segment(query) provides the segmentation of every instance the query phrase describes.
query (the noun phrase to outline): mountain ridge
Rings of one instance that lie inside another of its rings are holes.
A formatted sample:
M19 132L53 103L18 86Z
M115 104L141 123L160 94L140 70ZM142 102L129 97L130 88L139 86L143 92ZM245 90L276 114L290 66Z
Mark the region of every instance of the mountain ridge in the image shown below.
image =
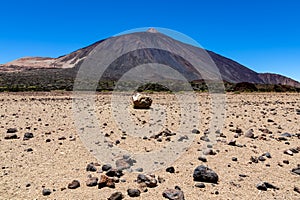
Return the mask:
M0 65L0 72L11 72L18 71L20 72L28 70L41 69L59 69L74 68L75 66L79 66L96 47L105 41L113 41L111 45L117 52L117 47L122 47L128 45L128 41L132 40L136 43L141 43L143 46L143 37L146 37L150 41L156 41L165 42L170 50L173 48L185 48L193 52L200 51L200 48L187 44L183 43L158 32L151 28L150 31L144 32L139 32L103 39L65 55L60 56L56 58L42 57L31 57L21 58L5 64ZM216 65L219 70L223 80L233 83L246 82L260 84L275 84L288 85L300 88L300 83L290 78L278 74L266 73L259 73L252 70L231 59L211 51L207 50L207 52ZM196 72L191 70L186 61L181 60L174 55L170 54L167 55L165 52L152 50L141 50L141 52L135 52L136 55L128 55L127 59L131 56L130 63L125 59L116 62L109 73L107 78L113 78L115 71L120 64L132 67L133 63L137 66L139 64L144 64L135 61L134 58L141 55L146 56L149 61L154 63L158 61L163 62L163 64L175 63L176 70L183 69L182 73L189 73L188 78L192 79L197 77L201 79Z

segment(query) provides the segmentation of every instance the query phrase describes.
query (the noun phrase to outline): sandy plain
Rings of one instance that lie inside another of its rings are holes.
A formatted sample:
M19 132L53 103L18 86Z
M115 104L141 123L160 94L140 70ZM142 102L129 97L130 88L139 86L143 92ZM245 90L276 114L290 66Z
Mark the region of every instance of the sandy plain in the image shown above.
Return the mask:
M204 142L200 138L208 128L211 114L211 104L209 95L200 92L197 96L200 107L199 115L201 119L197 126L200 132L188 148L172 165L175 169L175 173L168 173L164 168L152 173L166 180L154 188L150 188L134 199L166 199L161 195L165 189L179 186L184 193L186 200L210 199L300 199L300 194L294 191L294 187L300 187L300 176L290 172L300 163L300 153L291 155L283 154L287 149L300 147L300 138L295 135L300 133L300 113L296 110L300 108L300 95L295 93L262 93L226 94L225 115L224 125L220 130L223 134L213 146L216 155L206 155L208 162L204 163L197 158L201 155L202 146ZM116 189L107 188L87 187L85 183L89 175L100 177L101 167L105 163L95 157L81 140L74 121L72 102L72 94L63 92L52 92L50 93L0 93L0 100L0 193L0 199L107 199L113 192L120 191L124 195L124 199L132 199L126 192L128 188L139 188L135 181L138 173L130 173L125 171L122 177L127 182L116 183ZM125 134L122 130L114 121L111 109L111 93L98 93L96 97L97 117L101 133L108 133L107 138L115 145L114 141L119 140L118 146L135 152L162 148L167 142L131 137L129 133ZM153 105L164 105L167 118L163 126L175 132L181 118L179 106L173 94L161 93L148 94L153 98ZM218 184L205 183L206 188L197 188L193 179L193 170L202 163L214 170L219 176ZM130 114L136 126L146 126L151 120L147 114L148 110L135 110L131 109ZM263 191L257 189L256 185L263 181L276 185L280 190L270 189ZM268 151L273 157L257 163L250 163L251 156L258 157ZM17 128L18 139L5 139L8 128ZM92 162L99 163L98 172L92 172L86 171L87 164ZM68 184L73 180L80 180L81 186L76 189L67 189ZM246 138L243 133L252 128L255 138ZM285 140L278 140L281 134L288 132L293 135ZM28 140L23 140L23 135L27 132L33 133L34 137ZM51 189L51 193L48 197L42 195L43 188ZM242 147L227 145L230 140L234 140ZM236 129L241 129L243 134L236 138L234 137ZM236 157L238 161L233 161L231 157ZM288 159L289 164L282 163ZM192 131L187 129L187 135ZM241 173L247 177L240 177Z

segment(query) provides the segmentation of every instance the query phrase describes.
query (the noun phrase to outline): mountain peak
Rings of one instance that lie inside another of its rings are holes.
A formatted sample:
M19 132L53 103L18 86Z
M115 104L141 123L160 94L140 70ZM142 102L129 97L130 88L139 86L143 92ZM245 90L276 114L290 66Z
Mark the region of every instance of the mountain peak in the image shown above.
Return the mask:
M146 31L148 32L153 33L158 33L158 31L154 28L150 28Z

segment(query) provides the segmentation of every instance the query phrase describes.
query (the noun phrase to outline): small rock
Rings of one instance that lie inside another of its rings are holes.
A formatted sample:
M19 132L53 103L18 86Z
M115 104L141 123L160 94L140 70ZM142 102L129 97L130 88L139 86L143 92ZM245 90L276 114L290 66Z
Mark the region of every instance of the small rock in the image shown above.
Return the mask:
M252 129L251 129L247 131L244 136L250 138L254 138L254 134Z
M98 185L98 189L100 189L104 187L115 188L115 183L114 179L105 175L101 175L100 178Z
M265 156L268 158L272 158L270 153L268 152L264 153L264 157Z
M265 186L270 189L274 189L279 190L279 188L275 186L274 185L267 182L264 182Z
M197 183L196 182L195 187L201 188L205 188L206 187L204 183Z
M122 170L116 169L112 169L114 168L110 169L110 170L106 172L106 175L110 177L116 177L121 178L119 177L123 176L123 174Z
M32 152L34 150L31 148L29 148L24 150L27 152Z
M300 194L300 188L295 186L294 189L294 191Z
M133 107L137 109L149 109L152 103L152 99L148 96L143 95L139 93L136 93L136 94L132 96Z
M185 199L184 196L183 192L181 190L173 189L168 189L164 191L162 195L163 195L163 197L168 199L171 200L183 200Z
M256 186L256 187L258 190L267 191L267 188L264 182L260 182L262 183L258 183Z
M298 175L300 175L300 166L298 164L298 167L292 169L292 172Z
M300 152L299 151L298 148L292 148L288 150L292 151L291 152L296 154Z
M197 129L193 129L192 132L194 134L200 134L200 131Z
M285 133L281 134L281 137L292 137L292 134L288 133Z
M139 189L128 189L127 192L130 197L139 197L141 193Z
M112 194L111 195L108 199L109 200L122 200L123 198L123 196L121 192L116 192Z
M48 138L47 140L46 138L46 143L52 142L50 141L52 140Z
M148 186L146 187L153 188L157 186L157 182L159 181L156 180L154 174L153 176L149 175L139 174L137 178L137 182L139 183L143 182Z
M43 189L42 191L42 195L45 196L47 196L51 194L52 193L50 189Z
M110 164L106 164L102 166L102 170L105 171L109 171L112 167Z
M7 140L12 139L16 139L20 138L16 135L18 134L12 133L7 133L9 134L5 134L7 135L3 138Z
M283 160L284 165L285 164L289 164L289 161L287 160Z
M80 187L80 182L77 180L73 180L72 182L68 184L68 188L71 189L75 189L79 187Z
M257 163L258 163L258 158L254 156L251 156L250 160L252 161L250 162Z
M92 177L90 178L86 181L86 185L89 187L93 187L97 185L98 181L98 178L96 177Z
M227 144L231 146L236 146L236 140L232 140Z
M90 171L93 172L97 171L97 169L93 163L89 163L86 167L86 171Z
M257 187L258 190L267 191L268 187L270 189L274 189L278 190L279 188L275 186L274 185L267 182L260 182L262 183L258 183L256 187Z
M175 168L173 167L168 167L166 170L166 172L173 173L175 173Z
M201 135L200 140L207 142L210 142L209 138L205 135L203 136L202 137Z
M207 162L207 158L203 156L199 156L198 159L199 160L203 162Z
M290 150L285 150L284 153L285 154L292 156L293 156L293 152Z
M206 182L213 183L217 183L218 181L218 177L217 173L210 169L202 165L199 165L194 171L193 175L194 181Z
M267 159L265 157L261 156L259 156L258 159L260 161L265 161Z
M214 150L210 149L206 149L204 150L203 151L203 155L216 155L217 154Z
M24 135L23 140L28 140L34 137L33 134L34 133L26 132Z
M18 131L17 128L8 128L7 131L7 133L16 133Z

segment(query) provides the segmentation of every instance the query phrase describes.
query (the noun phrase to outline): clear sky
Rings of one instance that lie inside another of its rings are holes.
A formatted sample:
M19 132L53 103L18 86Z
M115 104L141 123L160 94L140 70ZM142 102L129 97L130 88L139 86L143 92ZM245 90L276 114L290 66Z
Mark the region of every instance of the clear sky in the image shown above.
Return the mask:
M109 0L105 1L97 0L5 0L0 3L0 64L25 56L43 56L58 57L97 41L130 29L142 27L162 27L172 29L185 34L197 41L205 48L216 52L237 61L246 66L258 72L272 72L282 74L300 81L300 1L296 0L188 0L181 1L171 0L132 1L128 0Z

